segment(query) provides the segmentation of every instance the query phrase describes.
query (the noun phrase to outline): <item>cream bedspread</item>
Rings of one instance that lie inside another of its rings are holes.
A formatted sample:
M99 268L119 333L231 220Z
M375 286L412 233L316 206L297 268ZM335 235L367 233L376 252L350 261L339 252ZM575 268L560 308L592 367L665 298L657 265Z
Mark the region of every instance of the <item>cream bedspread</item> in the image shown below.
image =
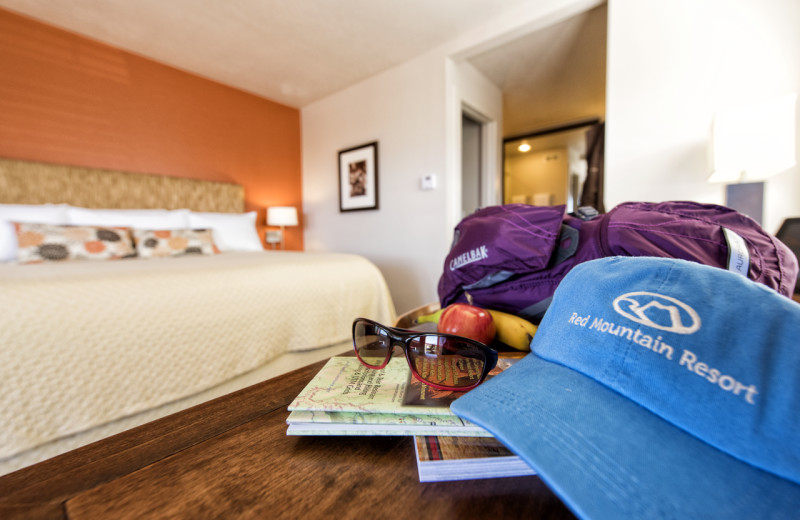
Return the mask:
M265 251L227 253L204 257L0 266L0 459L65 436L202 391L263 364L284 353L317 348L347 340L353 318L363 316L391 324L396 314L383 276L371 262L357 255Z

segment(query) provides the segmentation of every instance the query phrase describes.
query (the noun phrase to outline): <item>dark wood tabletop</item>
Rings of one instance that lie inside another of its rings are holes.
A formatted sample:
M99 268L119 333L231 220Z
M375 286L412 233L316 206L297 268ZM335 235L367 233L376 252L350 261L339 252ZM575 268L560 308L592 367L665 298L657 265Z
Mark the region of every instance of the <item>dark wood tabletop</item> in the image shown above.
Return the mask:
M0 478L0 518L55 518L85 519L114 518L335 518L339 519L392 518L424 519L431 518L526 518L561 519L574 517L537 476L433 483L419 483L412 437L299 437L286 435L287 406L325 363L320 362L160 419Z

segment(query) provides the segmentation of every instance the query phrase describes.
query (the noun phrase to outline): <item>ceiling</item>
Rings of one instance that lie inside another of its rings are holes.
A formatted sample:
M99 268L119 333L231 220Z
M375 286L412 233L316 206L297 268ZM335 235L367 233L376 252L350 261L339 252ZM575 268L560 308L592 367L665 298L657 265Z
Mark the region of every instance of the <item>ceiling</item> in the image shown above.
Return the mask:
M111 45L293 107L300 107L419 55L524 0L413 0L391 1L358 0L159 0L0 0L0 6Z
M607 5L602 5L478 55L470 57L469 61L503 91L503 133L505 137L524 135L533 131L589 119L603 119L605 114L606 53L607 29Z
M536 0L413 0L391 1L361 0L113 0L0 0L2 7L180 69L226 84L295 108L299 108L399 64L444 43L519 4ZM534 128L553 118L560 124L571 118L564 111L542 110L560 104L567 84L573 98L584 102L588 71L596 69L598 51L602 53L602 75L605 71L605 5L468 60L503 89L507 116L512 128L531 126L529 112L531 102L537 107ZM515 133L507 124L503 134ZM594 41L602 36L602 47Z

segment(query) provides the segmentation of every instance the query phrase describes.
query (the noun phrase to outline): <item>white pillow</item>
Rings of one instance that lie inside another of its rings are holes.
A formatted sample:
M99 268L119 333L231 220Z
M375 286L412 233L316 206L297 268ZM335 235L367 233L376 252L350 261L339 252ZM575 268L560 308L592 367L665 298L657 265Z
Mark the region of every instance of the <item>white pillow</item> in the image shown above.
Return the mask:
M215 243L220 251L259 251L264 250L256 228L256 211L238 214L234 213L211 213L189 212L189 224L192 229L212 229Z
M51 224L67 224L67 206L63 204L30 205L18 204L0 204L0 262L12 261L17 259L18 247L16 232L12 222Z
M189 211L184 209L176 210L152 209L93 209L71 206L67 208L68 223L72 225L87 226L101 226L124 227L151 230L170 230L187 229L189 225L188 217Z

